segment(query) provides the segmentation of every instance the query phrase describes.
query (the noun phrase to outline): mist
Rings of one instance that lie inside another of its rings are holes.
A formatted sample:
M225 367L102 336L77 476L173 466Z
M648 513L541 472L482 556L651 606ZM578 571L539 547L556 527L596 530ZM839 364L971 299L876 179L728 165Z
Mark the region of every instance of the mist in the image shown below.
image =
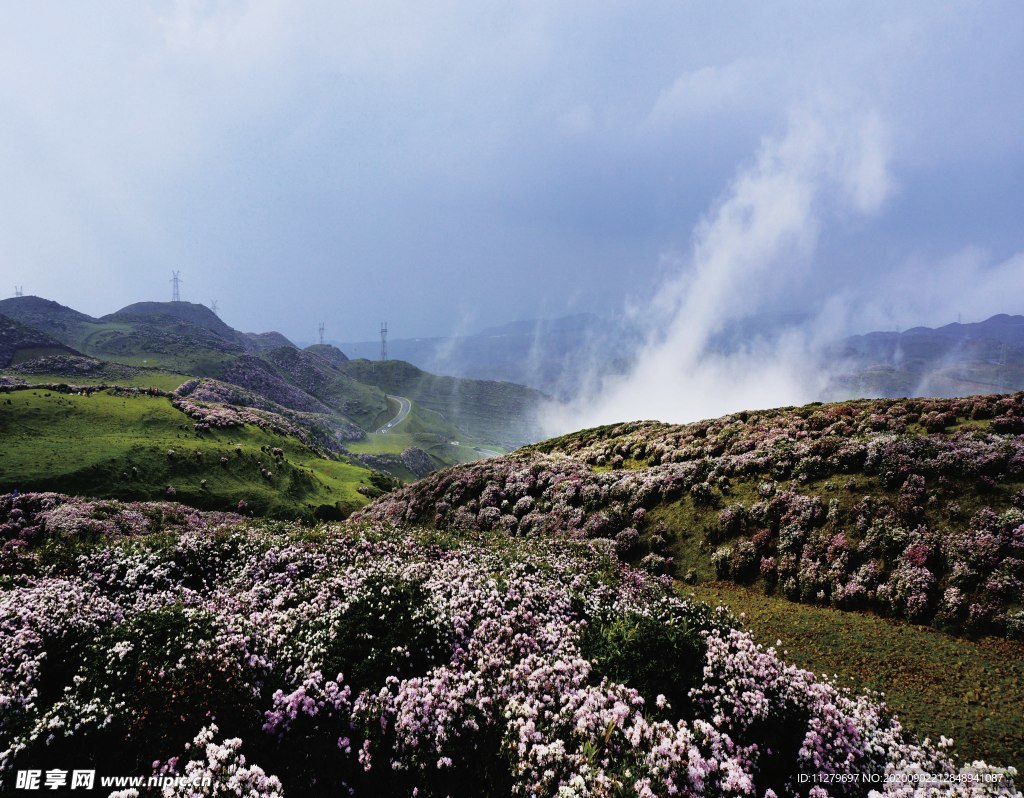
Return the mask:
M632 312L648 318L648 338L627 374L604 377L596 391L583 393L570 404L551 408L545 424L552 433L623 420L652 419L680 423L739 410L806 403L820 395L829 381L829 369L823 361L820 342L833 339L835 319L843 317L841 296L821 296L809 321L787 328L772 337L758 336L725 353L712 346L713 337L729 324L753 316L787 296L815 267L816 244L824 226L877 213L894 189L889 170L890 147L884 123L876 112L858 114L818 108L793 111L783 136L763 139L752 164L740 168L721 199L694 229L692 249L644 308Z

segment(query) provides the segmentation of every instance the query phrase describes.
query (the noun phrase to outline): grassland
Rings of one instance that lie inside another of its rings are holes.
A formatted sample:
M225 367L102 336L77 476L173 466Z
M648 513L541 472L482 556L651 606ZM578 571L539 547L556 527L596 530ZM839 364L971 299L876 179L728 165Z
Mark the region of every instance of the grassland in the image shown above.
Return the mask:
M358 454L398 454L411 447L422 449L441 465L448 466L479 459L481 455L479 449L495 445L490 443L468 438L436 412L413 403L411 412L405 420L386 433L370 433L362 440L347 444L348 450ZM382 416L385 422L395 414ZM396 413L398 404L394 402L392 410ZM389 399L389 407L394 401Z
M351 360L339 366L345 373L365 384L374 385L391 394L408 397L423 407L441 415L447 423L455 425L489 449L509 450L536 440L541 436L533 421L536 408L543 397L538 392L522 386L503 382L463 379L430 374L402 361L373 362L365 360Z
M85 397L38 389L14 391L0 397L0 490L51 490L74 494L144 500L170 497L207 509L235 509L241 499L253 513L287 518L342 515L368 502L358 489L371 487L371 472L361 466L321 458L294 439L249 426L196 433L192 421L161 397L115 395L104 391Z
M682 585L680 590L712 605L724 605L739 615L758 641L770 645L781 639L786 660L818 674L835 675L837 685L858 691L883 691L886 703L910 729L937 742L940 734L954 738L958 755L967 760L978 758L1012 765L1024 771L1024 642L993 638L969 639L951 636L924 626L917 626L865 613L802 605L730 583L716 582L694 586Z
M95 376L77 375L71 380L76 385L83 386L106 385L117 385L126 387L151 388L172 392L190 378L188 375L157 368L149 369L144 368L137 370L109 373L105 372ZM18 372L16 376L19 381L34 385L58 384L70 382L67 374L45 373L37 374Z

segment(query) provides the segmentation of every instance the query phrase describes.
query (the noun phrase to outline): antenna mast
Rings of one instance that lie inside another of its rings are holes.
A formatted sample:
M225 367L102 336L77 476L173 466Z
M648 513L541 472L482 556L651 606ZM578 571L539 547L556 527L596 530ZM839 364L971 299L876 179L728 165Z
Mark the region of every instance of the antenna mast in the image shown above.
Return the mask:
M324 340L325 326L324 322L320 322L318 329L319 337L319 341L320 345L324 345L325 341Z
M171 281L173 285L172 300L174 302L181 302L179 284L184 281L180 277L180 271L172 271L173 275Z
M382 322L380 331L381 341L381 351L380 360L385 362L388 358L387 343L387 338L388 330L386 322Z

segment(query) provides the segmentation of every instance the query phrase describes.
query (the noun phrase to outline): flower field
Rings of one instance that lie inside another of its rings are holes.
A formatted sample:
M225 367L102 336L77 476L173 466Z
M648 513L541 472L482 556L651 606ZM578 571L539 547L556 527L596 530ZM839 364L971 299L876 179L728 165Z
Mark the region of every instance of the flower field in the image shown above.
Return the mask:
M9 787L17 771L88 766L102 772L195 776L212 782L202 793L165 785L163 795L688 795L695 796L1016 795L1012 769L953 762L946 741L917 741L873 698L853 695L792 666L736 628L728 613L680 598L666 578L623 564L610 540L518 537L499 531L456 534L369 522L311 528L207 514L166 503L135 505L31 494L0 499L3 544L0 577L0 784Z
M759 586L797 602L874 612L959 633L1024 637L1024 394L944 400L871 400L739 414L683 426L638 422L579 432L502 457L443 472L398 491L364 511L364 517L392 523L426 524L438 528L500 529L510 534L600 539L612 543L623 558L648 570L694 580L719 578Z

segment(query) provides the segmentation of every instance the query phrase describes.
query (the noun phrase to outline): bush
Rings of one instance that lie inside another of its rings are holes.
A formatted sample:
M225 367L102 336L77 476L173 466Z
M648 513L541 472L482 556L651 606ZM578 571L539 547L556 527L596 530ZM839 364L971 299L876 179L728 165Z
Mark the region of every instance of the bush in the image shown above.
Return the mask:
M604 677L627 685L639 691L649 709L657 708L657 694L663 694L670 704L663 712L674 718L686 718L691 716L690 690L701 683L705 652L700 626L680 613L660 617L633 612L591 620L581 636L580 647L582 655L593 663L597 677Z
M401 677L423 672L450 657L452 633L431 613L429 596L420 583L374 575L363 584L358 596L345 608L329 612L316 620L302 633L318 668L325 674L344 674L345 680L357 692L362 689L378 690L390 675Z
M110 772L143 772L148 769L155 753L168 757L179 751L204 724L215 721L231 733L239 733L259 721L258 692L254 692L255 674L244 672L240 656L224 656L222 649L231 646L219 639L220 631L214 617L207 612L176 604L137 612L100 634L86 652L73 688L49 713L58 721L57 727L76 734L73 739L59 737L46 747L46 756L66 761L86 761ZM202 697L203 712L196 712L197 697Z
M757 576L759 561L756 548L750 540L740 540L732 549L729 565L729 570L732 578L738 582L750 582Z

